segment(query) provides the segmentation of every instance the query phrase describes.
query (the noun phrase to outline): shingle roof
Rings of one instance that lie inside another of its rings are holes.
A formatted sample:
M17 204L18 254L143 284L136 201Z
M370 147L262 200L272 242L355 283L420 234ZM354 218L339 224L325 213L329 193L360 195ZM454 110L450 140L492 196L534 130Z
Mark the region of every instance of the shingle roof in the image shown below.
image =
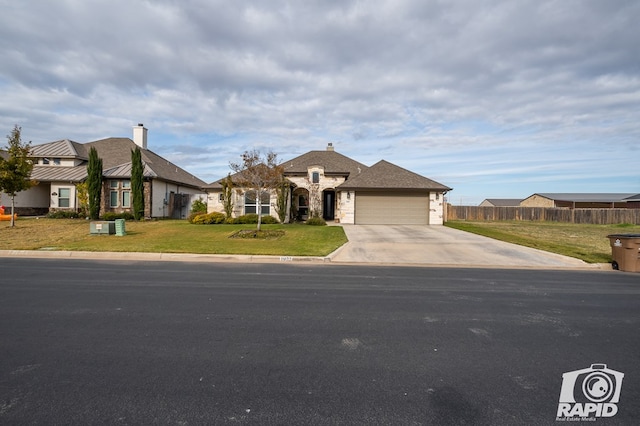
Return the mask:
M532 195L538 195L549 199L558 201L581 202L607 202L607 203L623 201L625 198L632 197L637 194L629 193L537 193Z
M91 147L95 148L103 163L103 172L105 176L112 177L127 178L131 176L131 153L137 146L130 138L107 138L100 140L83 144L67 140L57 141L32 147L32 156L39 157L75 158L88 160L88 153ZM157 178L177 184L199 188L203 187L206 183L188 172L149 150L141 149L141 155L144 166L144 177ZM32 177L39 181L64 181L79 182L86 179L86 163L75 167L55 166L34 166Z
M297 175L301 174L306 175L310 166L320 166L324 168L324 175L330 175L334 174L341 175L347 175L351 177L356 176L369 167L334 151L325 150L323 151L311 151L285 162L281 163L285 175Z
M382 160L337 187L342 190L387 189L420 190L432 190L451 191L449 187L383 160Z
M4 159L8 159L9 157L9 156L8 152L4 151L5 150L0 149L0 157L2 157Z
M127 176L121 173L126 169L128 163L130 177L131 150L132 152L137 146L130 138L108 138L85 144L87 151L94 146L103 162L103 170L108 170L114 168L119 168L120 176L125 177ZM145 173L149 169L149 176L176 183L202 188L206 183L188 172L160 156L149 150L141 149L141 154L142 160L145 165Z

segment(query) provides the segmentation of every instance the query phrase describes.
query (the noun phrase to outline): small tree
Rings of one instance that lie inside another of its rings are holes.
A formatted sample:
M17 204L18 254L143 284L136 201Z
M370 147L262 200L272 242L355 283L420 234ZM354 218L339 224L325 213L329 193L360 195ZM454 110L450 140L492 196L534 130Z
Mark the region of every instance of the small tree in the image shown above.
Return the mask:
M199 197L199 198L193 201L190 212L191 214L206 213L207 213L207 205L205 201L204 201L202 197Z
M145 205L144 200L144 189L143 170L143 166L140 149L137 146L136 149L132 151L131 156L132 165L131 172L131 185L133 209L133 213L135 220L141 220L144 216Z
M285 222L287 214L288 202L290 195L290 182L281 175L281 179L276 188L277 199L276 200L276 211L278 215L280 222L283 223Z
M76 188L78 203L78 208L79 212L83 217L87 217L88 213L89 200L88 193L88 186L86 181L76 184Z
M89 217L94 220L99 219L100 212L102 189L102 172L103 174L102 160L99 156L95 147L91 147L89 154L89 161L87 169L87 180L89 211Z
M225 179L224 179L222 183L223 191L223 205L225 212L227 218L231 218L233 213L233 183L230 173Z
M7 136L8 141L7 148L8 158L5 159L0 156L0 190L8 195L11 199L11 219L10 226L15 227L15 197L17 193L27 190L35 184L30 178L33 168L33 162L29 156L30 150L30 142L23 144L21 137L21 127L15 125L10 135Z
M260 231L262 219L262 195L277 187L283 173L282 167L277 165L277 154L270 151L264 155L259 151L254 149L250 151L245 151L241 156L243 162L237 163L230 163L230 167L238 174L238 183L245 188L248 188L255 191L257 212L258 216L257 230Z

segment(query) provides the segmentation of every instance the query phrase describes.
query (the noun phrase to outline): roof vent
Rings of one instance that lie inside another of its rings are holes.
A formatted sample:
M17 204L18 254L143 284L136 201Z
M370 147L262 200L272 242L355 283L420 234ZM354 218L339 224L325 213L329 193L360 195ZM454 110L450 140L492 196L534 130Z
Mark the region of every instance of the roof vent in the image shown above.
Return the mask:
M332 143L328 143L326 150L329 151L334 151L334 148Z

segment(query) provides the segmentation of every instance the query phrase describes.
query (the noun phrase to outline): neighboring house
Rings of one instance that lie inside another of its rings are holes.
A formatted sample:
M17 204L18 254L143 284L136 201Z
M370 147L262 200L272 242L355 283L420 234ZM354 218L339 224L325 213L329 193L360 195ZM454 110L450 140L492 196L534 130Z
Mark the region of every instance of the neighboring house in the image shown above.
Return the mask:
M525 199L519 205L525 207L571 208L633 208L635 203L631 202L634 197L638 198L638 194L626 193L536 193Z
M80 143L67 140L63 140L32 146L31 154L35 161L31 178L36 181L37 185L26 191L16 194L16 210L24 215L30 214L37 215L45 214L50 211L63 210L75 211L79 208L75 184L84 182L87 176L87 167L90 148L94 147L103 163L103 184L101 214L108 212L131 212L132 203L131 194L131 153L136 147L140 147L144 170L145 217L154 218L185 218L189 213L191 203L200 196L207 197L202 188L206 183L174 164L147 149L147 129L141 124L133 128L133 140L128 138L109 138L87 143Z
M627 208L640 208L640 194L635 194L635 195L625 198L624 200L627 204Z
M479 204L479 206L484 207L516 207L520 206L522 199L497 199L493 198L491 199L486 199Z
M444 196L451 188L383 160L369 167L336 152L330 143L325 151L311 151L281 164L285 177L291 184L291 197L288 201L289 212L286 220L305 220L314 215L348 224L442 224L444 215ZM237 187L233 192L234 216L256 212L255 193ZM208 195L208 211L224 212L221 179L207 186ZM275 210L276 194L264 194L262 212L277 217Z

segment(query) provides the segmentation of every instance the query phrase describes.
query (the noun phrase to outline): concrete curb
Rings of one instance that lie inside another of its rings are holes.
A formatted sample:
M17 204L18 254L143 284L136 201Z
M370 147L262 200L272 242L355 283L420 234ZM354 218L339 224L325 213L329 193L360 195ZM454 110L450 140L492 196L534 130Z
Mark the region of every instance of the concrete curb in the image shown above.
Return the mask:
M590 264L586 263L582 266L529 266L517 265L507 266L503 265L434 263L409 263L336 261L332 258L343 250L347 243L325 257L301 256L285 256L205 254L171 253L123 252L102 252L38 250L0 250L0 258L80 259L87 260L118 261L164 261L213 263L218 262L257 263L310 263L317 264L391 266L401 267L463 268L484 269L517 269L540 270L574 270L597 271L613 271L610 264Z
M98 252L76 251L20 250L0 250L0 258L4 257L23 258L64 258L81 259L104 260L133 260L156 261L176 261L199 262L250 262L263 263L296 262L305 262L322 263L331 261L329 257L282 256L250 255L230 255L175 253L120 252Z

